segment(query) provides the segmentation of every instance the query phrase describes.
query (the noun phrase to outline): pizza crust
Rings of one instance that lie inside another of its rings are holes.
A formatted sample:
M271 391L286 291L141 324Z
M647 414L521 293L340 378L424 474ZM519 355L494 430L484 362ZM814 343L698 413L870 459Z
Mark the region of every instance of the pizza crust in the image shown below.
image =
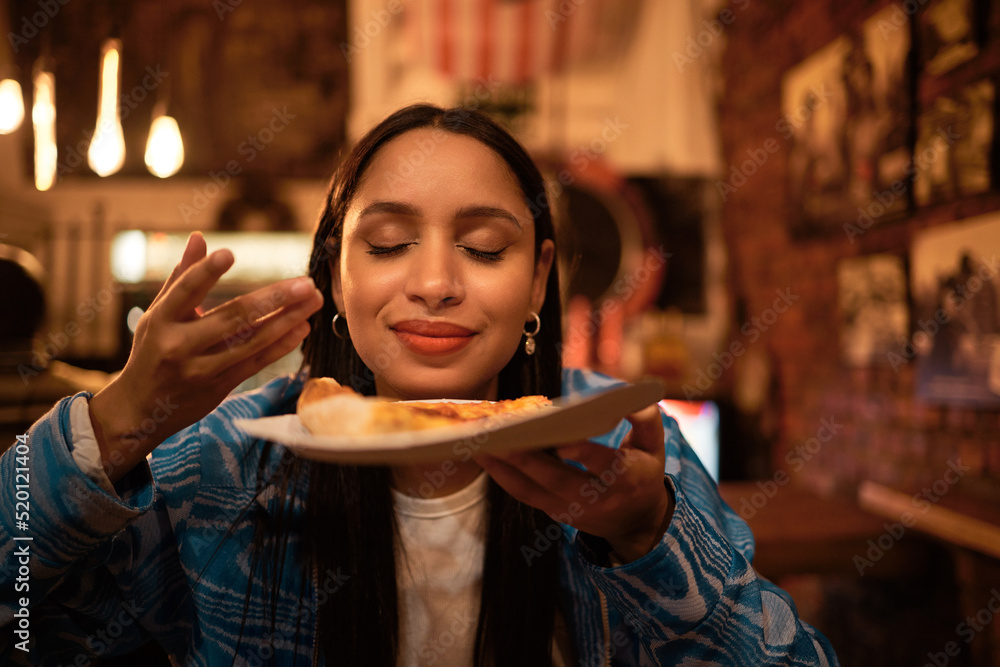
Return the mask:
M301 421L312 434L323 436L353 436L382 434L435 428L465 424L473 421L518 416L551 407L551 400L542 396L526 396L515 400L467 402L436 402L418 401L396 402L374 397L365 397L331 378L314 378L307 380L298 401L296 411Z

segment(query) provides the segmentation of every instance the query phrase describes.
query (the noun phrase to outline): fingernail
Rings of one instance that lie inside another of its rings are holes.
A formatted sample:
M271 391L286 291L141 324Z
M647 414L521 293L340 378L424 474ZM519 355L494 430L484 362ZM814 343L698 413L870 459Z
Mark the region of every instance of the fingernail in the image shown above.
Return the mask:
M212 254L210 262L213 268L217 269L221 269L227 266L232 260L232 254L230 251L223 249Z
M314 281L309 277L302 277L294 281L290 289L291 294L298 296L300 296L308 293L315 289Z

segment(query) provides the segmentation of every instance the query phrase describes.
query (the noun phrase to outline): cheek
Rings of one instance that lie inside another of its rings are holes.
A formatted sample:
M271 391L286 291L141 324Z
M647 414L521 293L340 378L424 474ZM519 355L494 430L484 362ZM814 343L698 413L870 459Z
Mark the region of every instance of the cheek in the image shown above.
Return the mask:
M523 273L514 273L503 279L495 279L481 282L479 293L479 300L485 309L493 313L495 321L501 322L512 328L516 328L520 332L530 309L531 297L531 280L522 278Z
M392 285L393 280L392 276L383 271L375 271L359 262L348 261L342 274L342 290L345 307L348 311L359 311L366 312L378 307L379 303L384 299L384 295L391 293L394 289Z

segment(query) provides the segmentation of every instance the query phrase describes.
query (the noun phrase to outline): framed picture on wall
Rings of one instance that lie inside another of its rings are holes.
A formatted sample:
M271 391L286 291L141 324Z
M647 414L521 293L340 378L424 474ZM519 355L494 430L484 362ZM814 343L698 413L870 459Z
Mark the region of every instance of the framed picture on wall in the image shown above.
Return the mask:
M924 10L919 13L917 24L919 35L919 62L922 75L934 77L939 76L972 59L980 52L980 44L985 35L986 21L990 0L927 0Z
M916 170L914 181L915 202L921 206L953 200L958 197L980 194L989 191L994 181L997 146L995 129L996 107L996 85L993 80L985 79L968 85L958 87L954 92L937 96L919 116L916 148L914 153Z
M894 352L898 352L900 340L906 338L909 325L909 310L907 300L907 283L903 258L888 254L847 258L838 263L837 271L841 361L851 367L891 366Z
M909 30L892 22L898 7L889 6L865 20L852 33L834 41L786 73L782 83L782 108L791 146L788 161L791 232L798 236L845 231L855 222L865 229L882 220L900 217L910 210L912 173L912 110L913 81L910 54L912 42Z
M915 236L911 252L911 287L914 313L912 335L898 354L905 359L917 358L917 397L932 403L995 409L1000 406L1000 262L1000 211L928 229Z

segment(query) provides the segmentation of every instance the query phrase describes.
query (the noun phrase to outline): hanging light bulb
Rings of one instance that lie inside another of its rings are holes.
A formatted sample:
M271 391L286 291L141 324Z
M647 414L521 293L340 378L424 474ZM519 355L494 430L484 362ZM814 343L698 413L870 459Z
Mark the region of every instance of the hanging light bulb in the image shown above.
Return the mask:
M33 80L34 99L32 111L35 150L34 159L35 187L40 191L45 191L51 188L55 181L58 155L55 130L56 113L55 102L55 79L53 74L40 67L36 67Z
M117 172L123 166L125 155L125 147L118 103L119 91L121 42L116 39L108 39L102 47L102 62L98 113L95 131L88 150L88 164L94 172L103 177Z
M145 163L152 174L161 178L166 178L177 173L184 161L184 146L176 119L166 115L166 104L158 104L154 111L145 153Z
M0 134L8 134L19 128L24 118L24 109L21 86L16 79L5 79L0 82Z

